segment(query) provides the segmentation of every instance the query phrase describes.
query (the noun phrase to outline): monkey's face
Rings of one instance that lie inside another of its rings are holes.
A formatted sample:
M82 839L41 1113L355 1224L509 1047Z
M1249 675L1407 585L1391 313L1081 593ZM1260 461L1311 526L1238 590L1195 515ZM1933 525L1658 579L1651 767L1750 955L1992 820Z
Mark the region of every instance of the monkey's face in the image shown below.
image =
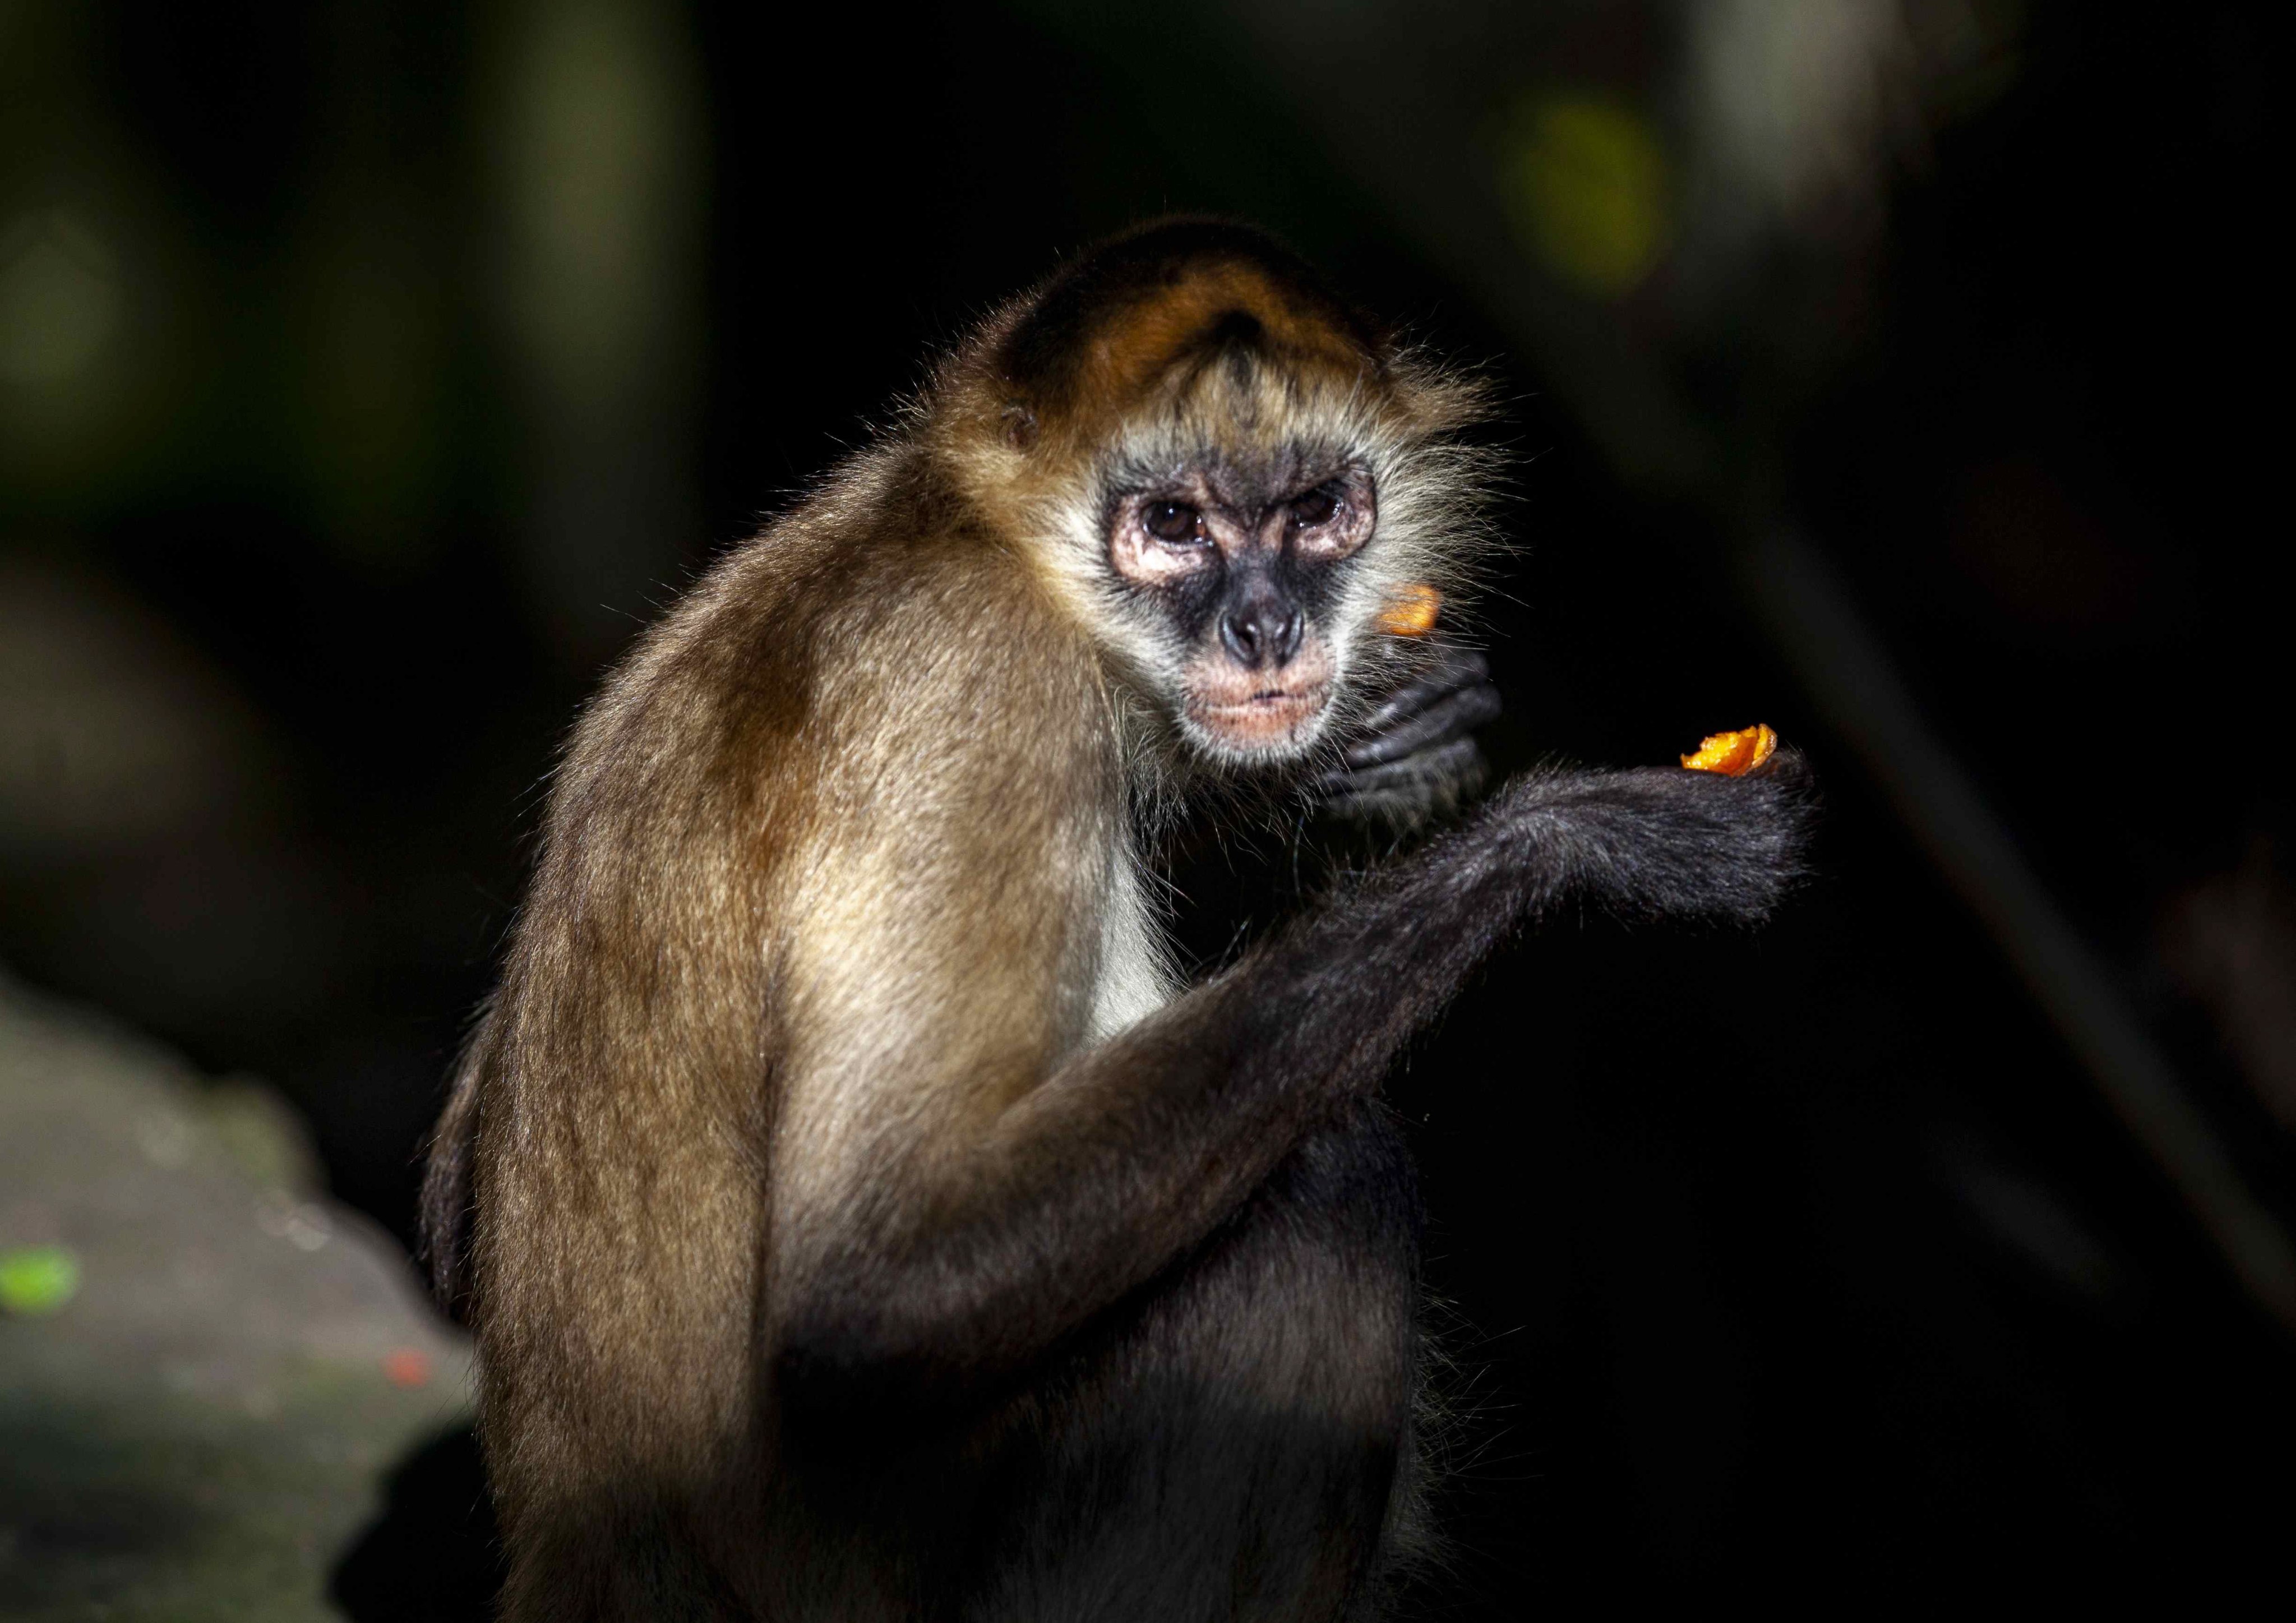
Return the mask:
M1371 537L1376 522L1376 489L1365 468L1286 459L1289 467L1253 472L1218 466L1189 469L1124 492L1110 505L1109 563L1138 608L1158 623L1177 717L1185 734L1208 755L1240 763L1273 762L1301 754L1323 729L1339 687L1345 648L1336 629L1351 560Z

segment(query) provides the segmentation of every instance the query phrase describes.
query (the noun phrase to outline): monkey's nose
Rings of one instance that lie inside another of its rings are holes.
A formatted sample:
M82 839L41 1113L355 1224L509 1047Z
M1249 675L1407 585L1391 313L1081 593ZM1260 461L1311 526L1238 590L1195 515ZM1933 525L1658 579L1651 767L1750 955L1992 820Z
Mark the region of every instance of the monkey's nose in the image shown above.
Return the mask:
M1219 629L1223 645L1231 657L1244 667L1256 669L1265 663L1281 667L1297 653L1303 631L1303 618L1299 609L1269 603L1256 603L1228 611L1222 615Z

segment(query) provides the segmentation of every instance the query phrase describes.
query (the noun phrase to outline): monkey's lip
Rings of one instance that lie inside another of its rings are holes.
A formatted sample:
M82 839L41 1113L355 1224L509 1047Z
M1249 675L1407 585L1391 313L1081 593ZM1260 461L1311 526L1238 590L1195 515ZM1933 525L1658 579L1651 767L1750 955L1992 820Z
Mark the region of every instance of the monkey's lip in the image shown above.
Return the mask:
M1320 681L1298 689L1267 689L1242 700L1222 703L1198 702L1190 705L1191 719L1223 743L1242 747L1263 747L1286 741L1322 713L1329 696L1329 683Z

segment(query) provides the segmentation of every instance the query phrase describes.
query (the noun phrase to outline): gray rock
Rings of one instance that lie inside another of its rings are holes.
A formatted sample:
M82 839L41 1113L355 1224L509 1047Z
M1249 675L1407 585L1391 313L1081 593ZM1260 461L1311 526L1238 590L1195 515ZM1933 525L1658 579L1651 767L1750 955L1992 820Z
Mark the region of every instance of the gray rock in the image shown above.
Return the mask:
M407 1260L388 1235L318 1192L315 1162L291 1111L254 1083L203 1082L166 1051L0 977L0 1253L59 1247L78 1262L77 1291L50 1311L0 1313L0 1615L11 1619L294 1619L335 1616L324 1595L330 1566L378 1508L381 1474L420 1439L467 1421L472 1371L469 1344L428 1309Z

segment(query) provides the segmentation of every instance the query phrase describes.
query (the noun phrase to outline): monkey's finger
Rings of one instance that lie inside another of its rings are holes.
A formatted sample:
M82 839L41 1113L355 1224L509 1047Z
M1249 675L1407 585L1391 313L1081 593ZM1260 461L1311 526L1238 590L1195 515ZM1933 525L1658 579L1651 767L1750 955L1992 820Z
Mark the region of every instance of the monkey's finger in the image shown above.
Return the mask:
M1480 772L1480 752L1472 737L1460 737L1402 758L1361 768L1332 770L1315 781L1315 791L1335 803L1358 796L1435 784L1463 782Z
M1451 645L1441 648L1438 662L1385 696L1362 723L1367 731L1381 732L1450 692L1488 680L1488 666L1484 655L1479 651Z
M1807 759L1798 748L1780 741L1767 758L1751 769L1745 775L1750 778L1769 779L1797 786L1808 786L1815 780Z
M1455 690L1406 720L1348 747L1343 758L1350 768L1372 767L1407 756L1438 741L1464 734L1496 719L1502 710L1498 690L1487 681Z

